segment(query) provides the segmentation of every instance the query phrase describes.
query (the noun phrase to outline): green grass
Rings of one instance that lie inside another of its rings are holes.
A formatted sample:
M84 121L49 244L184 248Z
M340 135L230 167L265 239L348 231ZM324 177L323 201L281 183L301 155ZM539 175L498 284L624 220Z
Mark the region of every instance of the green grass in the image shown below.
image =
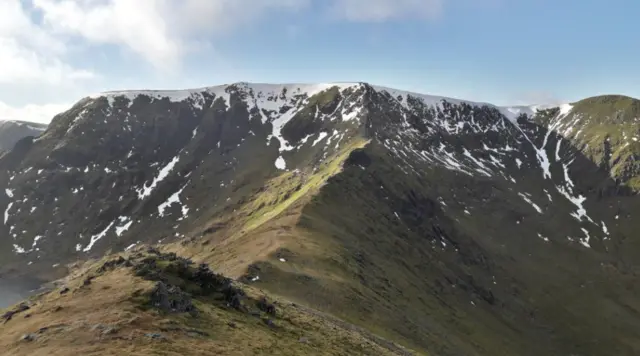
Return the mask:
M414 349L439 355L540 355L565 355L573 353L606 355L613 350L618 354L627 354L640 346L632 340L638 332L622 327L639 324L636 317L620 318L625 299L634 293L620 288L619 282L609 282L590 252L570 247L560 240L549 247L535 234L542 227L557 230L552 236L573 235L574 226L566 223L567 216L553 212L571 211L570 203L558 201L548 215L539 215L514 192L494 181L484 182L457 175L448 170L430 166L419 165L420 175L406 175L384 148L372 143L361 149L372 161L364 170L356 164L348 166L329 179L303 209L295 229L287 234L306 243L299 246L292 242L286 246L296 257L283 265L274 257L261 263L259 286L276 294L315 307ZM472 202L484 196L489 200L480 206L472 206L473 216L467 216L450 202L457 200ZM547 185L533 177L521 177L513 172L527 192L542 191ZM432 226L438 226L457 247L458 251L441 248ZM446 210L435 203L436 197L444 197L450 205ZM588 276L596 288L584 290L582 286L586 282L584 276ZM515 225L511 213L525 218L520 226ZM544 202L547 196L534 196L535 201ZM588 165L582 157L576 164Z
M622 184L637 192L640 188L634 177L640 173L640 168L634 157L640 146L633 138L640 139L640 100L626 96L616 95L604 95L589 98L573 103L573 107L570 115L562 120L567 124L560 127L560 133L564 134L570 122L574 122L573 128L567 137L578 150L597 165L610 172L611 178L620 180ZM538 111L535 121L545 126L549 125L551 118L557 116L559 110L555 109Z
M326 181L330 177L338 173L342 168L342 164L352 150L361 147L366 144L366 140L356 139L350 143L345 144L338 152L331 156L314 172L305 172L301 173L293 172L286 172L270 181L264 191L256 195L254 200L249 204L243 210L248 216L243 232L250 232L283 212L300 199L308 196L318 190Z

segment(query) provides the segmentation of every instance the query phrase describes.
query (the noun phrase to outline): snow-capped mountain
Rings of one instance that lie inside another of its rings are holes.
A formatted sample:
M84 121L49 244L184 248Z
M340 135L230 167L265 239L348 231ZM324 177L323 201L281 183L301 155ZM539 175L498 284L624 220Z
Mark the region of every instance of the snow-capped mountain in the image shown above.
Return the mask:
M638 309L631 283L640 252L633 213L640 210L638 198L638 100L621 97L597 97L552 108L506 107L406 92L362 83L294 84L283 85L239 83L191 90L110 92L89 96L56 117L42 136L24 139L0 160L4 223L0 233L1 268L45 274L74 260L100 256L107 251L122 251L143 243L163 243L200 257L230 275L376 330L387 330L391 338L439 354L628 354L639 345L621 341L639 339L637 314L620 317L616 310ZM595 346L582 340L599 340Z

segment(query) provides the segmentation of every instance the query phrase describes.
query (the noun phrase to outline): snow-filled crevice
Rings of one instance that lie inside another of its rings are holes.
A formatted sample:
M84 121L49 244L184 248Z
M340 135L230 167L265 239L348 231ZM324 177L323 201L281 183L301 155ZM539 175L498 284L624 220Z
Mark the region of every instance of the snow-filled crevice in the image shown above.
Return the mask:
M156 188L158 184L166 178L173 169L179 160L179 155L176 155L169 163L162 168L149 186L145 184L142 188L137 190L139 200L141 200L151 195L152 191Z
M186 187L188 183L180 189L174 193L164 202L158 206L158 213L160 217L164 217L166 209L175 204L180 204L181 208L182 215L182 219L186 218L189 210L185 203L182 202L180 196Z

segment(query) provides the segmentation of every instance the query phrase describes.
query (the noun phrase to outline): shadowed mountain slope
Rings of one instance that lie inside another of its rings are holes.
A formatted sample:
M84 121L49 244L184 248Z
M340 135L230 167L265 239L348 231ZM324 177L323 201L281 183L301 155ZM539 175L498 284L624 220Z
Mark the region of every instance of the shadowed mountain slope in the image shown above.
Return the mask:
M526 107L508 108L404 92L360 83L309 85L238 84L187 91L106 93L83 99L70 110L57 116L44 134L36 139L26 138L0 160L0 182L7 192L0 202L6 213L0 236L2 269L7 276L31 272L48 279L64 274L68 262L133 248L137 244L160 243L168 250L210 263L213 269L281 298L322 311L412 349L439 355L631 355L640 352L640 307L636 285L640 247L633 215L640 207L636 194L636 100L623 97L599 97L544 110Z
M23 121L0 121L0 153L11 150L18 141L23 138L28 136L32 136L36 137L46 130L47 126L48 125Z

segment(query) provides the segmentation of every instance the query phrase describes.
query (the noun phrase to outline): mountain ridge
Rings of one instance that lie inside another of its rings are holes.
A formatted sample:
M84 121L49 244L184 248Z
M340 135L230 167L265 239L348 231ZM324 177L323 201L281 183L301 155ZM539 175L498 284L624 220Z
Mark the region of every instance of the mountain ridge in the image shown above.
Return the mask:
M640 242L633 237L638 227L631 217L639 208L637 196L633 110L612 116L606 104L587 110L571 103L530 113L379 88L359 82L337 85L266 87L239 84L200 91L171 92L167 99L157 92L120 92L83 99L66 112L56 116L44 136L24 139L0 161L0 182L7 193L0 198L5 217L0 233L2 269L7 275L33 272L44 277L64 272L66 264L151 243L212 266L217 271L285 299L325 312L415 350L444 355L523 354L632 354L640 349L635 328L624 327L639 323L633 311L639 310L632 281L639 270Z
M379 91L386 91L403 95L409 94L414 96L437 101L444 100L454 103L466 102L472 105L487 105L502 108L525 108L529 110L536 107L547 108L554 107L559 105L542 104L520 105L495 105L488 102L484 102L439 95L422 93L415 91L393 88L362 81L358 82L349 82L287 83L275 83L253 82L240 81L232 83L195 88L175 89L152 89L112 90L91 94L85 98L95 99L104 96L115 96L142 95L151 94L157 97L167 96L168 97L176 96L180 98L196 93L205 92L219 92L231 86L237 86L252 87L258 91L274 91L274 89L291 88L326 87L337 86L341 87L363 85L369 86ZM533 112L526 112L529 114Z
M115 96L129 94L150 94L171 96L171 94L176 94L195 93L209 91L217 91L232 86L251 86L265 88L282 88L322 86L344 86L367 85L381 91L385 90L391 92L401 93L405 95L410 94L417 97L426 97L438 100L443 99L454 103L465 102L474 105L487 105L502 108L519 108L528 110L526 114L534 114L536 109L546 110L568 104L574 105L579 102L589 100L596 100L600 98L607 98L640 100L634 97L622 94L613 94L615 93L593 95L578 100L553 103L539 103L508 105L496 105L489 102L470 100L450 96L446 96L435 94L430 94L386 86L364 81L328 82L304 82L278 83L256 82L241 81L237 82L193 88L171 89L142 89L110 90L91 94L86 97L94 99L103 96Z

